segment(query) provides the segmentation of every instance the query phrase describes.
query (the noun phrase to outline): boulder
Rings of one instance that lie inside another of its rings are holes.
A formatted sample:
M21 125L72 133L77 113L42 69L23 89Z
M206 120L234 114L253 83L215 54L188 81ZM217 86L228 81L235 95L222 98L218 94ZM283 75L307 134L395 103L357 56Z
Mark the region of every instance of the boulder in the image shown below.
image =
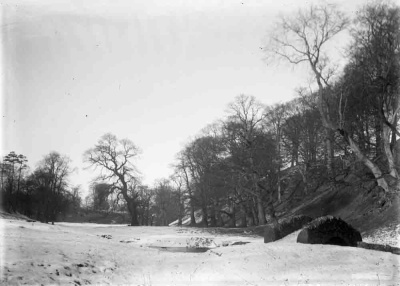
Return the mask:
M275 241L281 238L280 234L276 227L275 227L271 225L267 225L264 230L264 243L267 243Z
M278 226L268 225L265 227L264 232L264 243L267 243L272 242L278 240L299 229L300 229L306 224L312 221L312 217L302 215L298 215L298 216L291 217L283 220L279 222Z
M362 241L362 238L360 232L356 230L350 225L341 219L331 216L325 216L316 219L311 222L305 226L299 234L297 238L297 243L316 244L326 244L346 246L351 246L356 247L358 242Z

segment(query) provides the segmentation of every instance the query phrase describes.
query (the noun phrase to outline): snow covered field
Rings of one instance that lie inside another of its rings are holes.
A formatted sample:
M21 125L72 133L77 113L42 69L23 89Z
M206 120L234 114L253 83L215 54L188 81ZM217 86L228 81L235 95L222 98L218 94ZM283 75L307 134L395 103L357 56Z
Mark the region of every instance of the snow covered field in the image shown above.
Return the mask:
M356 248L325 245L308 245L296 243L296 232L275 243L264 244L262 237L213 234L194 228L164 227L128 227L124 225L104 225L61 223L53 225L17 220L0 219L2 232L1 247L2 270L0 284L6 285L25 284L86 285L84 284L117 285L125 284L132 285L399 285L400 256L389 253ZM207 252L201 253L167 252L149 246L190 247L211 247Z

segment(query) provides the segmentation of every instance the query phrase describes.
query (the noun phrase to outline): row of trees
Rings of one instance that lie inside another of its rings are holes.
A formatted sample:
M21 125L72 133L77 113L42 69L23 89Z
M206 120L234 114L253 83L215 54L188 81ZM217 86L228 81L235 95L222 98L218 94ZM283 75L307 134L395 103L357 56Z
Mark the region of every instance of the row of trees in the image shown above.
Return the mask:
M274 206L280 203L288 188L282 189L282 184L293 171L301 176L305 194L309 191L308 177L312 166L325 165L327 178L333 178L336 172L335 157L343 158L342 167L355 159L365 164L385 191L399 190L399 177L396 162L396 141L399 105L399 40L400 36L399 7L381 2L366 6L360 10L351 27L352 42L348 49L348 62L341 76L337 76L329 60L327 45L337 34L350 27L350 20L334 6L311 6L290 17L282 17L277 29L269 36L271 40L267 48L268 53L282 58L293 64L307 63L314 74L317 90L300 89L298 98L288 103L265 107L253 97L242 95L229 105L226 118L206 128L177 155L173 176L153 189L141 187L135 174L136 170L129 160L137 155L138 150L130 140L119 140L111 134L104 135L95 147L85 152L85 161L94 166L100 166L103 172L99 180L111 180L110 189L118 191L117 198L122 195L132 216L132 225L139 225L138 218L150 213L158 219L158 224L166 224L176 217L180 220L185 212L190 214L191 223L195 225L195 211L201 208L203 225L223 225L223 216L229 217L232 225L236 225L236 215L241 214L241 224L265 224L267 215L272 222L277 223ZM291 167L291 172L283 170Z
M44 157L33 172L29 172L28 161L24 155L11 152L2 159L4 160L0 163L1 171L1 198L2 208L9 212L18 212L32 218L45 222L53 222L61 217L65 216L68 212L75 212L79 209L81 201L79 187L71 187L68 182L68 178L72 171L69 158L56 152L52 152Z
M318 165L328 179L333 179L337 172L357 161L365 165L386 192L399 192L398 153L398 130L400 59L400 8L390 3L378 2L363 7L352 21L332 5L310 7L288 17L282 17L272 33L266 50L273 59L281 58L293 64L307 64L316 81L307 89L299 89L298 98L288 103L266 107L251 96L241 95L228 107L226 118L206 128L177 155L173 177L163 183L159 193L154 191L153 206L158 209L161 224L169 223L168 205L175 205L169 212L181 218L186 209L194 225L196 209L201 209L204 225L222 225L224 216L230 218L231 225L236 225L236 215L241 214L241 225L266 223L266 217L273 223L277 222L275 208L290 191L285 182L294 172L302 178L303 192L311 192L309 178L311 169ZM113 186L126 198L132 215L132 224L138 224L137 218L140 199L136 190L125 196L137 184L131 175L134 170L126 168L129 149L121 140L122 153L116 153L114 145L105 142L103 138L96 147L86 153L86 161L93 165L98 165L110 172L101 179L114 178ZM338 73L329 57L329 42L346 29L350 31L352 40L347 50L347 63L342 73ZM120 161L116 161L116 154L120 154Z
M276 206L292 197L295 192L312 193L316 186L312 178L316 172L329 181L357 161L363 163L386 193L400 192L399 169L399 136L400 22L400 8L390 3L378 2L363 7L352 22L334 6L312 6L288 17L282 17L275 30L271 33L267 51L271 59L281 58L293 64L307 63L316 81L306 89L300 88L296 99L284 104L265 106L252 96L240 95L228 106L226 117L206 127L177 154L173 174L170 178L161 180L152 188L142 185L134 161L141 150L129 139L119 139L111 134L106 134L100 138L93 148L88 149L83 156L88 167L98 168L100 174L94 181L90 198L92 207L96 209L129 211L132 225L166 225L177 218L180 224L184 215L189 215L191 225L196 224L196 214L201 210L203 226L231 225L261 225L267 222L277 223ZM41 167L29 176L35 183L32 188L35 194L45 194L46 205L37 205L37 216L52 217L62 208L58 198L67 196L69 192L64 180L69 172L65 158L52 152L42 163ZM24 157L12 156L5 159L8 175L4 190L7 205L16 209L17 200L11 195L30 188L21 185L24 169ZM346 64L342 73L338 73L329 59L329 42L346 29L350 30L352 40L347 50ZM300 177L300 184L293 184Z
M307 179L310 166L321 164L325 160L321 134L322 126L318 111L313 106L315 101L313 96L305 96L287 103L273 106L265 106L251 96L240 95L228 106L226 118L205 128L200 135L187 144L185 148L178 154L173 177L180 181L183 188L191 220L191 224L195 224L195 211L201 208L202 216L202 224L206 226L229 225L235 227L239 221L241 226L266 224L267 219L273 223L278 223L274 207L292 192L284 182L294 173L302 174L303 180L303 186L306 193L308 183Z
M334 175L333 165L335 136L340 136L350 151L372 172L379 185L387 192L400 188L399 175L395 165L394 150L396 142L396 135L400 134L397 128L399 116L400 44L400 11L398 6L382 1L365 5L357 14L352 26L348 18L333 5L312 6L289 18L282 17L277 29L271 34L268 50L269 54L287 61L294 65L306 63L314 76L317 87L317 107L323 124L327 158L327 168L330 176ZM342 75L334 82L333 78L337 75L334 64L330 61L328 44L339 33L348 28L350 29L352 42L348 49L348 62ZM398 180L394 187L389 184L392 179ZM374 157L370 156L373 148L375 152Z

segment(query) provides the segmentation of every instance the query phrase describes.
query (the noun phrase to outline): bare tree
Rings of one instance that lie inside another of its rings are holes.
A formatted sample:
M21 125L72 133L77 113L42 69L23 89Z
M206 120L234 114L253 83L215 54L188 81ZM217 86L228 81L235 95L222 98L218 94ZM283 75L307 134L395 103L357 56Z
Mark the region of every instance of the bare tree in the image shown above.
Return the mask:
M71 160L66 156L61 155L57 152L52 152L47 155L44 158L39 164L39 166L36 172L41 179L42 184L41 185L47 196L44 199L44 213L46 222L52 221L54 223L59 212L61 208L62 198L65 192L68 185L68 181L67 180L72 171L70 165Z
M277 177L278 183L277 189L278 195L278 202L281 202L281 181L280 183L281 178L282 156L281 152L282 130L282 125L283 127L288 111L287 113L288 106L284 104L277 104L274 106L266 108L266 125L271 128L275 136L277 152L278 169L277 171L278 179Z
M1 183L0 187L2 192L6 191L5 192L3 198L5 201L6 208L10 211L15 211L16 203L14 198L16 193L20 193L20 188L23 170L28 168L27 164L27 160L25 156L21 154L17 155L14 151L12 151L5 156L3 162L1 162ZM5 178L6 180L5 185L4 182Z
M330 115L327 96L330 88L330 80L335 71L335 67L331 65L326 49L328 42L335 36L342 31L348 26L349 22L345 15L332 5L310 5L307 9L301 10L290 18L282 17L277 27L271 35L269 44L267 51L272 55L276 55L284 59L293 64L307 63L311 69L317 82L319 90L319 95L318 106L325 129L325 140L327 156L327 167L329 176L334 176L333 163L333 132L338 129L334 126Z
M350 48L351 60L348 70L349 73L358 73L362 80L362 88L369 91L364 95L363 100L374 114L377 128L376 137L377 151L383 154L387 160L388 172L394 178L399 179L399 175L396 169L393 156L393 148L396 141L396 135L400 135L400 133L397 129L400 109L400 22L400 7L384 1L381 1L367 5L360 10L355 21L355 27L352 31L353 42ZM400 182L397 187L400 188Z
M182 178L185 190L186 190L187 196L189 200L190 214L190 225L194 226L195 224L196 226L195 211L195 199L193 187L193 182L191 182L191 180L190 173L191 175L189 159L190 160L188 152L188 148L184 148L186 149L182 151L177 154L177 161L178 161L175 167L175 174L181 178Z
M185 214L185 203L186 199L185 188L185 181L186 179L181 172L175 170L174 174L170 177L171 182L173 182L175 186L175 191L174 191L176 199L178 206L178 226L182 226L182 220Z
M119 139L113 134L107 133L100 138L95 146L84 153L84 162L90 166L88 167L100 168L101 174L95 179L98 181L110 182L112 188L118 191L118 196L122 195L127 204L129 212L131 216L131 225L135 226L139 225L137 209L138 197L137 190L139 183L139 174L132 160L138 156L140 152L139 148L134 143L128 139Z
M267 145L270 141L263 131L263 121L266 119L265 106L260 103L252 96L241 95L236 97L234 102L230 104L227 111L229 115L228 119L236 125L237 138L235 140L239 141L245 155L246 162L242 162L245 168L241 168L244 176L250 178L251 186L246 190L252 193L256 199L258 218L259 225L266 224L265 209L264 204L273 223L277 223L272 196L274 190L265 188L264 182L275 177L273 173L267 174L267 166L271 163L268 157L273 153L275 156L275 152L266 152L265 148L269 149Z
M268 49L269 55L276 55L284 59L293 64L307 63L314 75L319 89L318 107L324 127L326 131L326 148L328 153L327 162L328 171L332 176L333 172L332 156L333 152L332 140L333 138L333 132L339 132L360 161L369 168L376 178L378 183L385 191L389 190L388 184L383 177L380 168L374 163L363 153L347 131L337 125L331 117L328 102L328 96L332 89L330 80L333 74L335 69L329 66L329 58L327 55L327 42L339 33L348 27L349 21L346 16L333 5L312 5L306 9L302 10L288 18L282 17L277 27L271 35Z

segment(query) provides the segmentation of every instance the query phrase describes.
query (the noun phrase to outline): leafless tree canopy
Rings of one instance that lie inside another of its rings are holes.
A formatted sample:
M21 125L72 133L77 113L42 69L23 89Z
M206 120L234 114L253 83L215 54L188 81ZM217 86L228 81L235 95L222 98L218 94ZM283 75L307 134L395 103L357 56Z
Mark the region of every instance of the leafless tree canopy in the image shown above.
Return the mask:
M123 177L127 182L138 178L139 174L132 160L140 154L140 150L133 142L128 139L124 139L118 140L116 136L108 133L102 136L94 147L88 150L84 154L84 161L89 164L90 167L99 168L102 173L95 179L102 181L107 181L111 180L118 184Z
M110 182L113 189L118 190L118 196L121 194L125 200L128 206L128 209L131 215L131 225L139 225L137 212L138 198L137 188L140 180L138 171L132 161L136 157L140 154L140 150L134 143L127 139L118 140L116 136L108 133L102 136L94 147L88 150L84 154L84 161L89 164L90 167L99 168L101 173L96 179L98 181Z
M318 74L323 82L327 85L334 71L334 67L329 65L329 59L326 50L326 43L343 30L349 25L349 20L335 5L310 5L308 8L299 10L295 16L281 16L273 31L270 35L270 40L266 48L268 58L271 60L278 58L282 58L293 64L299 64L303 62L310 64L314 72Z

